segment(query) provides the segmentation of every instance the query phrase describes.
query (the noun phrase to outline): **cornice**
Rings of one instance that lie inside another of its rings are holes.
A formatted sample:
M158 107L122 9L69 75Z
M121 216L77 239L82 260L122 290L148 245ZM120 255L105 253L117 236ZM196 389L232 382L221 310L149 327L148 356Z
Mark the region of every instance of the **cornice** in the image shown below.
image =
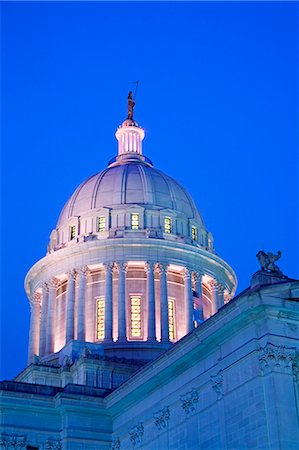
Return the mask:
M116 261L124 258L118 258L119 251L126 255L126 260L139 260L143 255L147 262L157 262L171 264L187 265L192 270L198 270L198 266L203 265L207 275L214 276L217 274L217 279L231 291L231 295L234 295L237 283L237 279L234 271L227 263L218 256L206 250L183 243L172 242L160 239L126 238L117 238L113 239L108 239L78 243L74 246L58 250L44 257L34 264L28 272L25 281L25 289L28 295L30 291L29 285L34 279L44 272L53 272L52 276L58 275L56 272L57 266L62 267L65 272L77 268L73 266L74 260L78 260L78 266L106 262L110 252L111 254L111 260ZM152 256L154 253L161 254L158 261ZM165 251L168 251L167 260L162 256ZM136 255L136 249L140 248L140 255ZM41 275L41 282L47 281ZM100 257L99 252L103 255L102 262Z

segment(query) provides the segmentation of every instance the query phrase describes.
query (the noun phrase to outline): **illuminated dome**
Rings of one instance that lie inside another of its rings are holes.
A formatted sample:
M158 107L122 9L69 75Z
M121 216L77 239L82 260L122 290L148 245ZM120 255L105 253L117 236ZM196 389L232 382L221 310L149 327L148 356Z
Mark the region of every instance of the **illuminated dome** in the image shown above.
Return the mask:
M63 208L56 227L51 234L47 255L35 264L26 275L25 286L32 308L28 361L37 355L44 360L60 360L67 355L75 359L79 348L87 346L89 351L109 357L123 357L138 360L151 360L203 322L229 301L236 288L236 277L231 267L214 252L212 235L208 232L190 195L180 184L154 167L151 161L141 153L145 131L133 120L133 98L128 98L128 117L115 132L118 143L118 155L110 161L107 168L83 182L76 190Z

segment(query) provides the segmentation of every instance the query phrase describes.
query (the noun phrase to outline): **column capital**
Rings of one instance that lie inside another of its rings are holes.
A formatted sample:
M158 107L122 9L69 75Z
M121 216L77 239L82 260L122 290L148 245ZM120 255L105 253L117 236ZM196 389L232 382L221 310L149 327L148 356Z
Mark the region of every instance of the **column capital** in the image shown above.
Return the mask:
M218 289L218 284L220 284L216 281L218 280L213 279L209 281L208 284L210 287L210 288L214 289Z
M118 273L120 272L124 272L126 273L128 269L128 264L125 262L116 262L116 266Z
M103 266L106 274L108 272L111 273L112 273L113 270L115 265L114 266L114 262L107 262L103 263Z
M219 293L223 294L225 289L225 288L222 284L218 282L217 285L217 286Z
M49 289L49 284L46 282L45 281L42 285L42 289L44 293L45 292L48 293Z
M193 278L195 282L201 281L203 276L204 276L204 272L200 271L196 270L198 271L193 271L192 274Z
M183 272L183 275L184 279L191 278L191 271L188 267L184 267L183 270L182 274Z
M156 268L156 263L150 262L146 262L145 264L145 268L146 272L154 272L155 266Z
M76 269L77 273L79 274L80 278L86 278L90 272L90 271L87 265L83 265L85 266L82 266L78 269Z
M224 291L224 301L225 305L227 303L231 300L232 296L226 291L225 293Z
M158 263L157 266L156 265L159 275L166 274L168 269L168 264L164 264Z
M76 280L77 275L77 271L74 269L71 270L67 272L68 280L72 279L75 280Z
M54 277L51 278L51 279L47 281L47 286L48 284L49 288L58 288L60 286L61 282L61 281Z
M30 297L30 304L32 305L36 304L40 304L41 303L41 299L42 297L40 293L36 292L34 292Z

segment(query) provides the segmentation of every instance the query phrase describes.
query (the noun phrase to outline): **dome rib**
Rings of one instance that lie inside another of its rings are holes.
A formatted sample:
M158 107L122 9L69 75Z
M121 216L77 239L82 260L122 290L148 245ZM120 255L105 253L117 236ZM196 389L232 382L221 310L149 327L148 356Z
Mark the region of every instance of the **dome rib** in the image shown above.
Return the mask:
M112 209L121 206L138 204L157 209L169 209L181 215L185 215L189 219L194 219L204 224L194 202L188 192L180 184L170 177L159 170L147 165L141 161L130 161L108 167L99 173L90 177L79 186L64 207L58 221L57 227L65 226L70 217L76 214L76 216L88 213L103 207Z
M107 168L98 174L97 180L95 184L91 198L91 209L92 209L96 208L96 203L98 191L100 184L105 174L108 172L109 168Z

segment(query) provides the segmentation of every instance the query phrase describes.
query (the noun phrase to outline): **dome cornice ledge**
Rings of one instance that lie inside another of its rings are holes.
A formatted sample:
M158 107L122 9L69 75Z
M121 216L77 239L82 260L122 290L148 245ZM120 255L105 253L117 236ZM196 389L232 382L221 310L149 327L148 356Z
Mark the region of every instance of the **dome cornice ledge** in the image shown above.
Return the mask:
M213 277L217 274L217 279L229 290L232 295L236 292L237 279L234 271L225 261L215 254L203 249L189 244L163 240L162 239L126 238L115 238L77 243L74 246L61 249L46 256L37 262L28 272L25 281L25 288L27 295L38 288L48 279L61 273L66 273L73 269L85 265L91 265L101 264L105 262L126 261L134 261L157 262L178 265L187 265L191 270L202 272Z

